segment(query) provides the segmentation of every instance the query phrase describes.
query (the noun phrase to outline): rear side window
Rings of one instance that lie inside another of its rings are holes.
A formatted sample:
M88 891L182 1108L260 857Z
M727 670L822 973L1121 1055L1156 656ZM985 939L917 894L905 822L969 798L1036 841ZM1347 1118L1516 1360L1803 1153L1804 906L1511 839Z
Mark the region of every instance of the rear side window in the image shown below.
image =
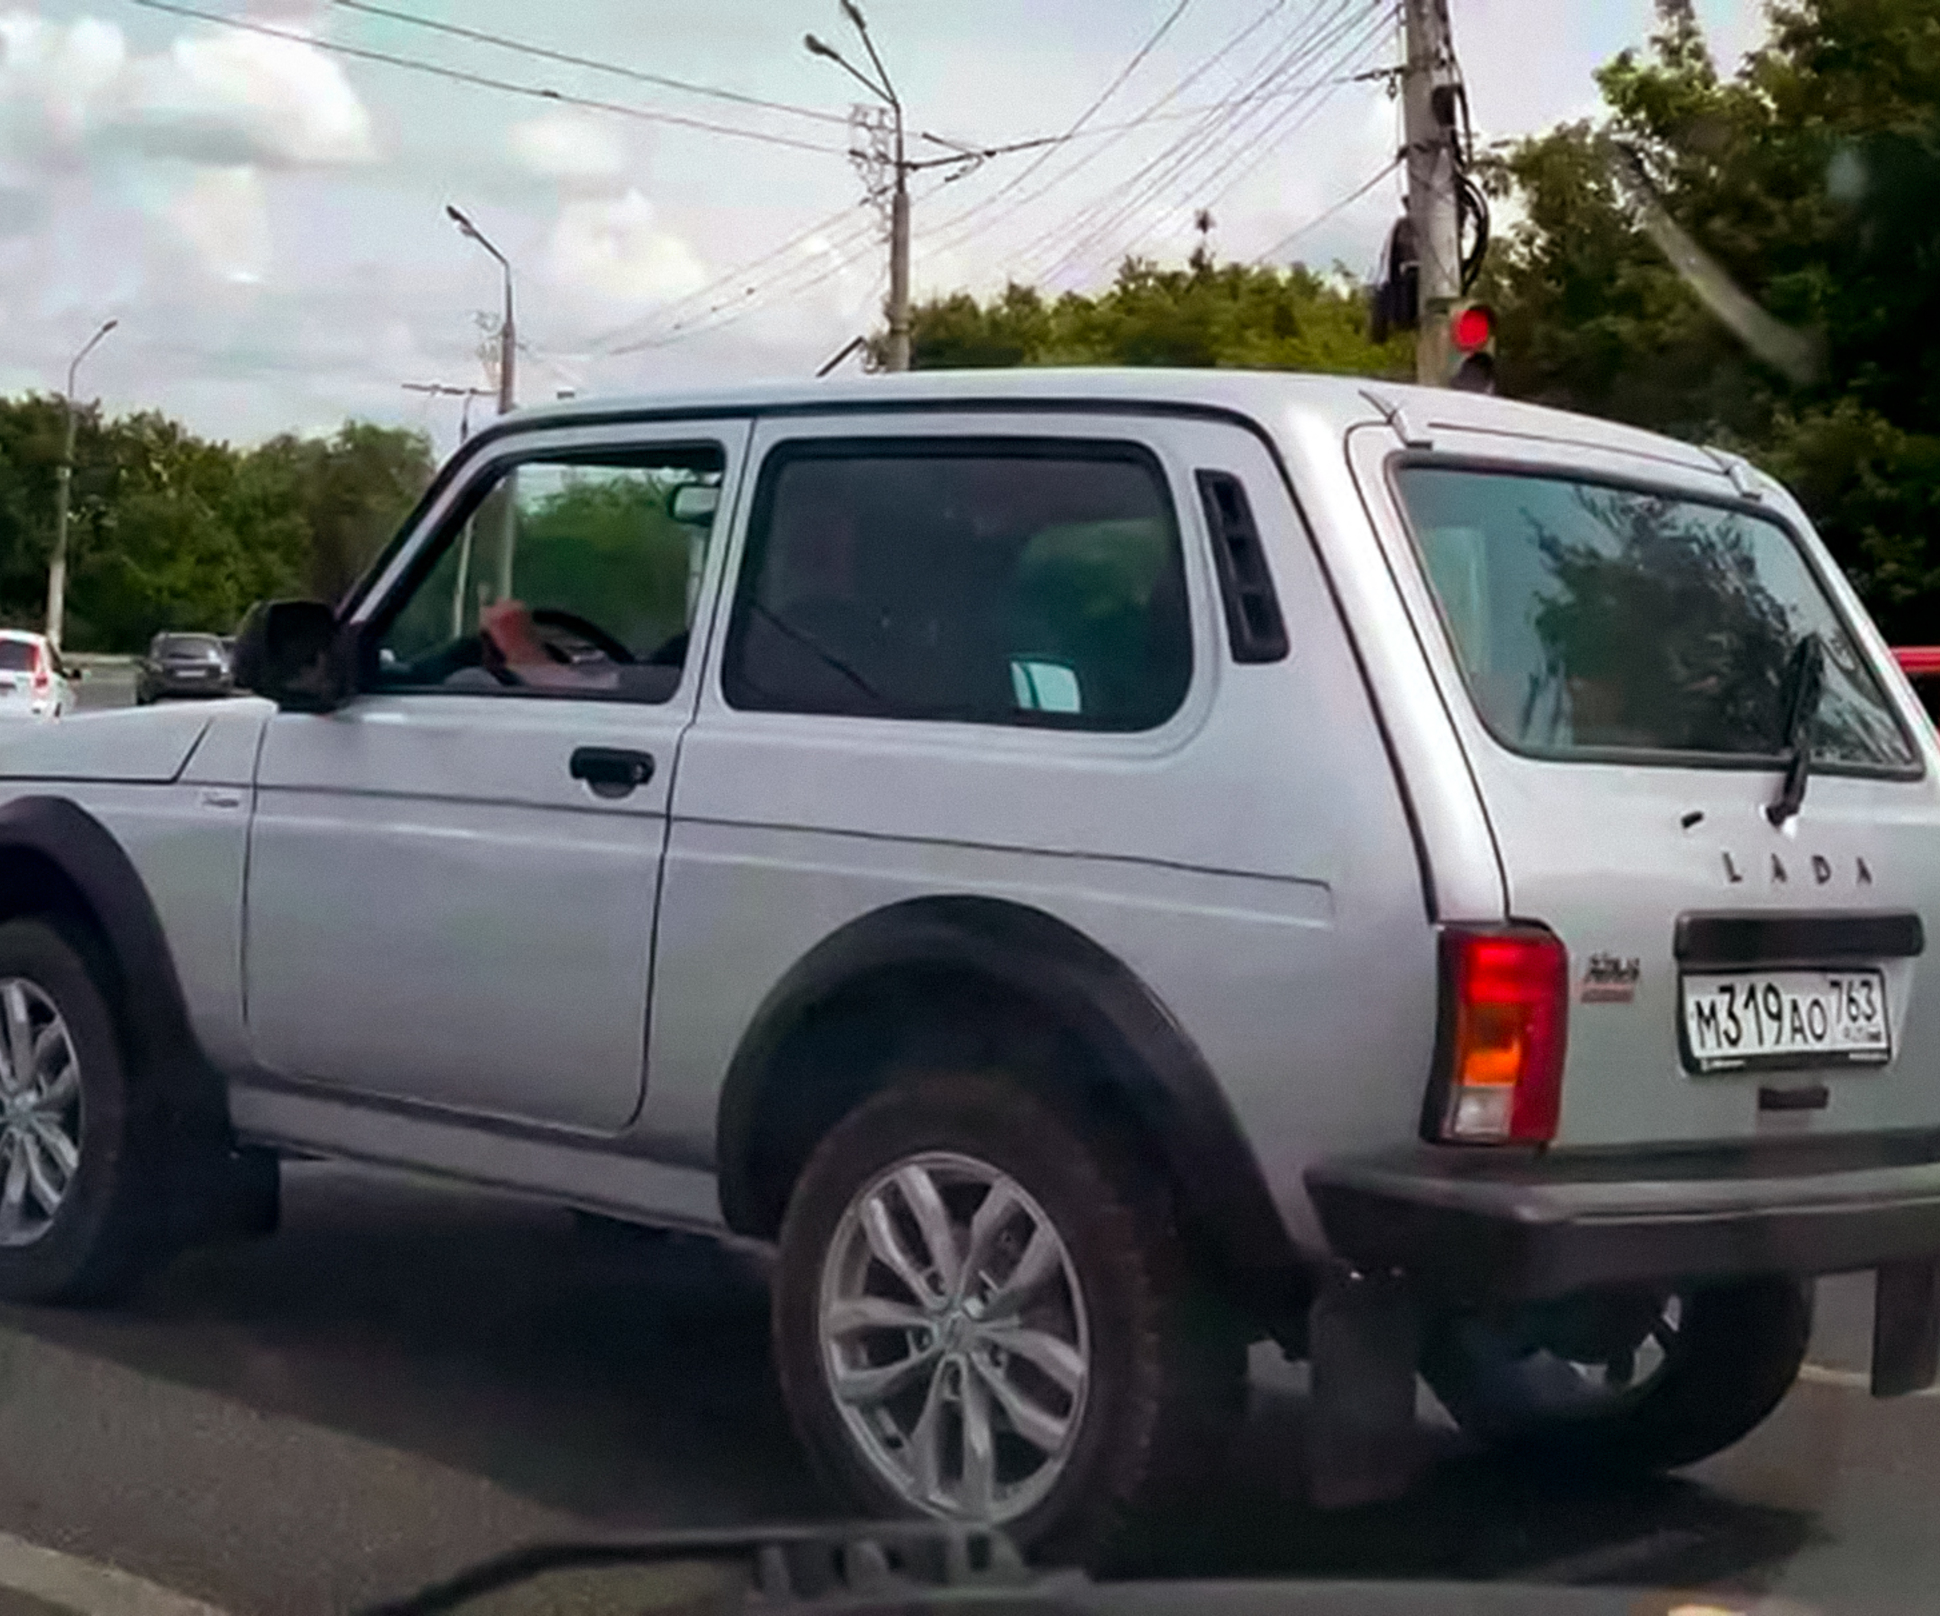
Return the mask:
M1180 708L1190 682L1193 654L1179 530L1161 472L1149 455L1134 446L934 440L794 446L777 451L764 470L726 653L723 686L737 708L1121 731L1155 728Z
M1425 568L1480 714L1500 740L1518 749L1557 757L1662 753L1714 758L1776 758L1782 751L1794 653L1805 636L1817 634L1825 649L1826 683L1810 738L1816 763L1901 771L1916 766L1915 749L1793 534L1777 522L1742 509L1623 486L1419 463L1398 469L1396 479Z

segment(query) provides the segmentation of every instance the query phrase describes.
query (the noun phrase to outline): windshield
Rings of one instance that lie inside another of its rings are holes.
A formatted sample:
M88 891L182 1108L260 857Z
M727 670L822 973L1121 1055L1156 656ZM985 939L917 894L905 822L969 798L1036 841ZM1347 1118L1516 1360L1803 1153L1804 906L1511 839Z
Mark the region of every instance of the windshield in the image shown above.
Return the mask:
M1904 770L1916 756L1875 677L1793 536L1781 524L1738 508L1583 480L1417 463L1395 473L1426 571L1478 710L1493 732L1510 747L1551 756L1651 753L1770 759L1784 753L1789 669L1798 643L1816 633L1826 650L1826 688L1809 733L1815 763Z

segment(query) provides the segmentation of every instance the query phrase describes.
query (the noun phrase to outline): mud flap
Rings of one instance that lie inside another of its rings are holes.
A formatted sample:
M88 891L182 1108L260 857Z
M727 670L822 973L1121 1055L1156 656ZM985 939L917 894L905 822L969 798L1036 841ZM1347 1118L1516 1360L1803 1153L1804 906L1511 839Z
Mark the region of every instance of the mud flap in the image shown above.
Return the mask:
M1424 1461L1416 1424L1416 1375L1420 1349L1420 1317L1410 1288L1402 1275L1365 1275L1339 1267L1321 1285L1310 1312L1311 1417L1307 1451L1309 1488L1313 1503L1324 1509L1342 1508L1399 1497L1410 1488Z
M1930 1260L1883 1265L1877 1272L1870 1393L1877 1399L1905 1395L1932 1386L1940 1369L1940 1265Z

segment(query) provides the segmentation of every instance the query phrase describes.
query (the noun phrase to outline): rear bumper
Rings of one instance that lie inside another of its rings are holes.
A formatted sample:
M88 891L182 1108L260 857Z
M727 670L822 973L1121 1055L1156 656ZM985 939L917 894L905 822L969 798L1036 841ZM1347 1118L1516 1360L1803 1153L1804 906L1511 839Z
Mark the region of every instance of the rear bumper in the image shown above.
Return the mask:
M1420 1146L1383 1155L1323 1162L1308 1169L1306 1184L1334 1252L1362 1270L1402 1270L1425 1289L1463 1300L1532 1300L1597 1286L1715 1280L1762 1274L1814 1275L1940 1257L1940 1132L1650 1152L1565 1152L1502 1154L1491 1150Z

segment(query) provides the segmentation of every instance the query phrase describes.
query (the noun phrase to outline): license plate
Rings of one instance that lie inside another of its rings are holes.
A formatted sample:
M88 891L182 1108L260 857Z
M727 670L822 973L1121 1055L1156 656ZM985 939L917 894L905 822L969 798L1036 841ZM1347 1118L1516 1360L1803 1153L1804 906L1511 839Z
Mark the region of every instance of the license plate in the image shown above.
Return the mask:
M1684 1054L1687 1066L1698 1072L1853 1064L1883 1064L1891 1058L1890 1026L1883 973L1876 969L1790 970L1683 977L1681 985Z

